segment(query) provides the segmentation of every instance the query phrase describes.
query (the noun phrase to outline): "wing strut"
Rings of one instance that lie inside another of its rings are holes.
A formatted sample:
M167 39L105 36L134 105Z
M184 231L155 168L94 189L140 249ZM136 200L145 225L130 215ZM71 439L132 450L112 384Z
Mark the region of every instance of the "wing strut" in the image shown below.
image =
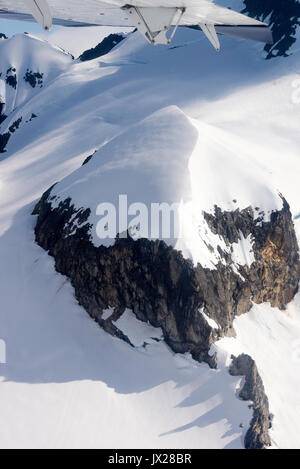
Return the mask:
M39 24L46 30L50 30L52 25L52 14L49 6L47 0L23 0L23 4L24 3L28 9L28 10Z
M171 41L179 25L181 19L185 11L185 8L169 7L171 8L137 7L128 5L122 8L128 11L134 24L139 31L150 43L155 45L160 44L170 44ZM179 17L174 28L174 30L170 38L167 38L166 33L174 22L174 20L179 11Z
M203 32L216 50L219 51L220 51L220 43L216 32L215 25L213 24L208 24L200 23L199 25Z
M176 10L180 12L178 19L170 36L168 40L168 44L171 44L172 40L175 35L178 28L183 15L185 13L186 9L187 8L181 8Z

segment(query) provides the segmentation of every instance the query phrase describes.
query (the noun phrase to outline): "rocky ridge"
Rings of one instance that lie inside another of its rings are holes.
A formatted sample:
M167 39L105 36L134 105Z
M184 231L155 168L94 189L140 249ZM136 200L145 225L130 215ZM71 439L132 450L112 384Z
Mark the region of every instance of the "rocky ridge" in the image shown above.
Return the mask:
M242 12L250 16L269 23L273 32L274 44L265 46L265 50L267 54L266 58L269 59L281 56L287 57L290 53L291 46L296 42L296 31L300 24L300 3L296 0L266 0L263 2L260 0L244 0L245 7Z
M252 401L253 411L253 416L249 428L246 433L244 442L245 442L245 449L263 449L271 445L269 430L272 425L272 417L269 410L269 403L267 398L262 380L258 372L257 367L254 361L249 355L242 354L237 357L232 357L232 363L229 370L230 374L234 376L244 376L244 382L242 387L238 394L240 399L247 401Z
M161 327L165 341L173 351L180 353L190 352L194 359L208 363L210 367L216 367L216 357L210 354L211 345L222 336L234 335L233 322L235 317L250 310L252 303L270 302L273 307L284 308L297 292L300 273L299 251L290 209L286 201L282 196L282 209L271 213L269 221L265 221L265 215L258 207L226 212L216 206L213 213L203 213L208 228L230 247L242 238L251 237L254 260L250 266L234 264L230 255L218 246L221 259L214 269L204 268L199 263L196 267L178 251L161 240L132 239L128 233L127 238L117 236L114 245L107 247L93 245L91 237L90 212L89 208L76 209L70 198L55 204L56 196L52 194L53 186L42 197L32 213L38 215L35 230L36 242L54 258L56 270L70 279L78 302L104 330L132 345L128 337L116 327L115 321L120 318L127 308L133 311L137 318L156 327ZM253 401L253 417L245 438L245 448L265 448L271 443L268 432L270 425L268 401L254 361L249 357L234 358L230 371L234 375L245 375L245 384L239 395L243 399ZM103 314L108 307L115 309L111 317L104 319Z
M51 208L51 189L43 195L34 212L38 217L35 231L37 243L49 252L55 259L57 271L69 277L74 287L77 300L102 327L107 328L108 324L101 319L102 311L111 306L118 310L131 309L141 321L149 321L153 326L162 328L166 341L175 352L190 352L195 359L215 365L215 359L208 354L211 345L218 337L234 334L232 324L235 317L250 310L252 301L258 303L269 301L274 307L284 308L297 292L300 269L298 247L288 203L283 199L282 211L273 212L269 222L264 222L259 218L255 219L253 209L233 212L223 212L216 207L214 215L205 214L208 226L228 243L234 243L242 234L251 235L255 260L250 266L238 266L238 271L233 270L232 261L227 255L226 263L219 262L215 269L203 268L199 263L195 268L191 261L183 258L182 254L161 241L151 241L147 239L117 238L114 245L109 247L95 247L90 239L89 209L76 210L69 198L55 208ZM210 327L201 311L218 324L218 329Z

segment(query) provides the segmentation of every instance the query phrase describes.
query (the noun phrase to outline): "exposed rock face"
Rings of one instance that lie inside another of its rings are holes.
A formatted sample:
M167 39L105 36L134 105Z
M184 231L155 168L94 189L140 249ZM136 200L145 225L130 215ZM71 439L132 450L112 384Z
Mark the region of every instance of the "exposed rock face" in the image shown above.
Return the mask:
M5 153L6 150L5 149L9 141L12 134L16 132L15 131L19 129L19 127L22 122L22 117L20 117L20 118L13 122L13 124L9 127L9 131L3 134L0 134L0 153Z
M8 132L7 132L3 134L0 134L0 153L4 153L6 151L5 149L10 138L11 134Z
M300 273L298 246L290 211L289 206L283 197L283 210L271 213L270 222L263 221L263 212L259 213L255 219L255 211L250 207L244 210L237 210L233 212L223 212L216 206L214 215L205 214L205 218L212 232L221 236L227 245L237 242L241 239L241 234L245 238L251 236L255 261L250 268L246 266L239 266L239 273L247 280L251 293L251 299L256 303L270 302L272 306L282 309L292 300L297 291Z
M41 89L43 86L43 78L44 74L39 72L34 72L31 70L27 69L26 73L24 77L24 81L30 84L31 87L34 88L38 85Z
M203 296L208 296L204 289L210 290L211 286L207 278L204 288L200 289L198 276L205 276L203 269L196 271L190 262L183 259L182 255L162 242L152 242L145 240L134 241L130 238L117 239L115 245L109 248L101 247L97 248L89 241L88 226L83 224L72 236L68 236L75 223L82 224L89 214L85 211L79 211L70 226L68 222L74 215L74 208L68 199L56 209L52 210L46 194L36 209L39 216L36 228L36 238L39 244L56 259L56 269L70 278L79 302L98 323L113 333L111 321L103 321L101 317L103 310L109 307L132 309L140 320L149 321L154 327L162 327L166 341L177 352L190 351L197 360L205 360L214 366L214 359L208 356L208 351L216 335L198 310L203 304Z
M0 126L1 124L6 118L7 117L3 111L4 111L5 103L4 103L0 101ZM1 96L0 98L1 100Z
M20 128L32 121L31 115L37 115L31 108L28 114L24 108L24 103L29 101L33 95L37 95L49 80L53 81L71 62L68 56L44 41L40 41L25 34L14 36L1 42L1 48L0 75L0 155L1 159L5 158L1 153L5 153L12 140L15 133Z
M86 61L94 59L102 56L108 53L119 43L125 38L125 34L110 34L102 40L97 46L91 49L85 51L80 55L79 59L82 61Z
M18 130L23 120L23 117L19 117L10 125L6 131L0 134L0 154L6 152L7 145L10 140L12 135ZM23 78L25 82L29 84L33 88L39 85L40 89L43 85L43 74L36 72L27 69L25 76ZM18 84L17 71L15 67L11 67L6 71L6 75L3 76L3 80L7 86L11 87L16 91ZM6 120L8 116L4 112L6 105L2 96L0 96L0 125ZM32 113L31 118L25 121L26 123L31 122L33 118L38 117ZM2 73L0 73L0 80L2 76Z
M259 374L255 363L249 355L242 354L237 357L232 357L233 359L230 369L230 374L234 376L244 376L245 378L244 384L239 393L239 397L244 400L253 402L253 417L251 421L250 426L246 434L244 443L246 449L263 449L271 445L269 430L271 426L271 418L269 410L269 403L265 391L262 380Z
M300 24L300 5L298 0L244 0L245 8L242 12L249 14L249 16L268 22L271 26L274 40L274 45L265 45L265 50L267 53L267 59L280 56L288 56L291 46L296 42L295 33Z
M249 267L239 266L240 275L232 269L231 260L227 258L227 265L219 263L216 269L211 270L200 265L196 267L179 252L160 241L155 242L144 239L135 241L131 238L118 238L112 247L95 247L90 240L89 209L76 210L69 198L52 209L50 188L37 205L34 213L39 215L35 231L37 243L54 257L57 271L69 277L74 287L77 300L99 324L111 333L115 333L110 322L103 321L101 316L104 309L114 307L119 311L129 307L141 321L149 321L153 326L162 328L166 341L175 352L190 352L195 359L215 365L215 359L208 354L210 346L220 336L233 333L232 324L235 317L251 309L251 300L258 302L269 301L275 306L283 308L296 294L299 277L299 265L298 248L288 204L284 201L283 209L272 214L270 222L255 221L253 209L228 213L216 208L214 216L206 214L207 222L211 229L229 243L237 241L241 232L246 236L252 234L255 262ZM207 323L201 311L218 323L220 329L214 329Z
M270 301L273 306L284 308L297 292L300 268L297 242L289 206L283 197L282 209L271 213L268 222L264 213L258 207L226 212L215 206L214 213L203 213L207 228L220 237L220 244L230 246L225 252L218 246L221 259L214 269L204 268L199 264L195 267L192 262L183 258L182 254L162 241L151 241L147 239L134 240L130 237L117 237L114 244L109 247L97 247L92 243L90 219L91 212L89 208L76 209L69 197L58 202L52 186L43 196L35 208L34 214L38 215L35 231L36 241L54 257L57 271L69 278L74 288L77 301L104 330L132 345L128 337L116 327L115 321L121 317L126 308L131 309L139 319L162 329L165 341L176 353L190 352L194 359L207 362L211 367L216 367L216 357L209 354L211 346L220 336L234 334L233 323L235 317L250 310L252 302ZM242 355L233 361L231 374L245 376L245 384L240 393L240 398L253 401L253 417L245 438L245 448L264 448L271 444L268 432L270 424L269 407L261 379L254 362L250 357ZM232 248L242 237L251 239L253 262L249 265L239 265L233 262ZM108 307L115 310L108 319L103 313ZM218 328L207 321L205 315L217 322Z
M7 70L6 74L6 78L5 80L7 85L11 86L12 88L16 90L18 82L16 73L16 69L14 67L11 67Z

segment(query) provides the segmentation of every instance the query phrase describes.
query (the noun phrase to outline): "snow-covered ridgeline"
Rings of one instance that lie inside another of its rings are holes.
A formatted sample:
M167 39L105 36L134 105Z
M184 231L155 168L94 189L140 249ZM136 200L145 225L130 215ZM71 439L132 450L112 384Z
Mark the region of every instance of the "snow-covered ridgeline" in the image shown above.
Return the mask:
M259 224L270 221L271 213L282 209L282 200L278 192L272 186L272 181L268 181L268 171L252 157L252 148L228 133L188 118L177 107L168 107L153 114L116 137L100 148L88 163L80 168L54 187L51 193L51 203L54 208L67 198L71 199L75 211L81 209L90 209L90 214L85 223L90 224L94 246L114 244L114 238L109 230L106 238L100 238L97 226L103 213L99 211L99 204L111 204L116 208L118 234L128 227L119 228L120 206L120 196L127 195L126 211L133 207L131 217L126 214L130 226L130 219L137 220L139 207L133 208L135 203L143 203L147 208L150 217L152 203L166 203L171 207L175 207L180 227L179 238L165 239L166 242L182 251L185 257L193 260L195 265L199 263L212 268L219 262L225 262L218 251L218 247L232 256L233 262L240 265L251 265L254 260L253 249L250 235L246 240L240 232L240 240L228 246L219 235L212 233L204 217L204 213L214 214L215 205L223 211L232 211L252 208ZM135 231L135 239L141 236L151 239L153 219L149 218L148 230ZM163 231L159 229L159 239L162 239Z

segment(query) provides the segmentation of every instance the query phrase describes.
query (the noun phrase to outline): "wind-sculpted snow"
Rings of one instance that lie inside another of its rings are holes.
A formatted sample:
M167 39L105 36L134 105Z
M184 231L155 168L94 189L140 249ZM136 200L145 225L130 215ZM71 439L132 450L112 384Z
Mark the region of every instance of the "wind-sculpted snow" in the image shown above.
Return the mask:
M149 116L100 148L88 163L56 186L51 194L54 207L69 197L76 208L85 207L91 211L87 222L92 226L92 237L95 245L109 245L114 243L114 236L101 239L97 233L97 223L100 219L98 205L102 203L112 204L117 209L119 217L119 197L126 194L128 209L131 204L138 203L143 204L150 212L152 203L164 203L174 207L174 218L179 216L180 205L182 201L190 201L192 197L188 163L198 138L197 130L183 112L174 106L163 109ZM170 244L174 245L178 240L170 229ZM150 238L154 228L150 222L148 228ZM119 231L127 230L127 225Z
M107 46L111 42L106 40L110 36L125 36L134 30L134 28L122 27L86 27L80 28L76 27L74 28L70 27L66 28L65 27L57 28L50 32L42 32L36 36L48 42L52 45L72 55L73 57L78 58L83 54L89 51L100 48L101 52L103 50L101 46L104 40L104 46Z
M36 86L32 86L32 79L30 80L30 76L35 76L40 80L42 75L45 82L49 83L58 75L70 64L71 58L42 41L37 40L27 35L18 35L0 43L0 53L1 57L0 68L1 79L7 82L5 101L6 105L5 110L7 114L13 111L27 101L34 95L33 90Z
M282 199L277 191L268 180L268 173L252 156L253 149L249 146L245 148L243 142L220 130L189 119L177 107L168 107L153 114L102 146L84 166L59 183L51 192L51 204L54 209L69 198L77 210L81 209L90 211L86 221L89 227L94 246L108 246L114 244L116 235L131 227L134 233L130 233L135 239L142 237L155 240L158 231L158 238L182 251L185 257L192 260L196 266L198 262L204 267L214 268L219 262L227 264L224 259L225 253L232 258L234 265L251 265L254 261L253 249L251 238L254 234L254 226L270 221L272 213L282 210ZM236 226L236 236L228 240L220 237L220 232L208 228L209 216L215 215L215 207L230 214L237 210L246 211L250 208L253 212L248 228L244 233L245 238L240 234L244 229ZM169 236L163 236L164 230L152 216L153 204L165 204L178 223L178 234L174 232L175 227L170 223ZM116 217L116 229L111 235L109 231L101 236L98 229L106 204L114 206L115 211L112 217ZM137 231L130 219L137 220L139 208L136 204L143 205L147 213L146 227L141 219L136 223L141 225ZM130 224L123 226L119 223L124 196L126 199L126 218ZM218 191L210 191L214 185L218 187ZM77 231L74 225L73 232Z
M0 55L1 59L0 64L0 101L1 105L0 114L0 153L6 152L6 147L12 135L19 127L22 121L28 123L32 114L24 114L20 109L24 104L32 99L43 86L46 86L70 64L71 58L56 50L45 42L34 39L27 35L18 35L7 40L0 44Z

